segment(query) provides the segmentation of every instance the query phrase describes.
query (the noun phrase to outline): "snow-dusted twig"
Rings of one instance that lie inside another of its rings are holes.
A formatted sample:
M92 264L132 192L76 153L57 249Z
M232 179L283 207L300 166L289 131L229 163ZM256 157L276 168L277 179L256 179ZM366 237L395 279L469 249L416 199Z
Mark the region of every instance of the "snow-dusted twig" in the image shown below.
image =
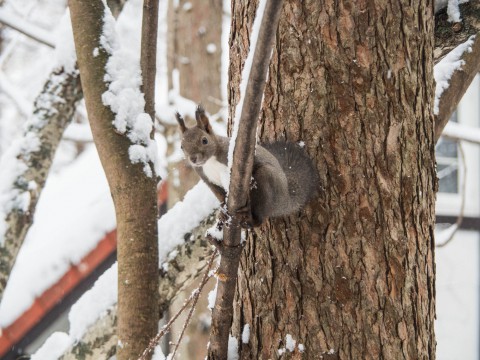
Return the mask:
M28 37L33 39L39 42L52 48L56 47L53 38L51 33L37 26L33 25L26 20L21 18L10 12L4 9L0 9L0 23L1 23L15 30L20 32Z

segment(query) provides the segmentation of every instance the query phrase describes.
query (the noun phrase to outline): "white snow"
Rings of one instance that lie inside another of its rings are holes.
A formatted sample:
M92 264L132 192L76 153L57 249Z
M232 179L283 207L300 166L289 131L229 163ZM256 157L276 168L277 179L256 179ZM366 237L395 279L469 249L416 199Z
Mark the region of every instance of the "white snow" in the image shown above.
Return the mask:
M63 67L66 73L70 73L75 71L76 62L77 60L73 35L71 22L70 13L69 9L67 9L59 24L55 30L55 42L56 46L55 51L56 63L55 67Z
M302 344L298 344L298 351L299 349L300 353L303 353L305 350L305 346Z
M448 21L451 22L457 22L461 21L460 14L459 4L459 0L448 0L447 11L448 17Z
M208 303L207 307L212 311L215 305L217 292L218 284L218 279L215 288L209 292L208 297Z
M207 230L205 236L210 236L218 241L222 241L223 239L223 227L219 228L219 224L218 219L215 224Z
M249 324L245 324L242 333L242 342L243 344L247 344L249 343L250 333L250 326Z
M157 345L154 350L151 360L164 360L166 359L164 354L163 353L160 345Z
M217 46L213 43L209 43L206 48L207 53L212 54L214 54L217 50Z
M151 177L159 173L159 168L155 141L149 137L153 129L153 119L144 112L145 101L144 96L140 89L142 82L139 60L132 51L123 46L118 37L114 18L107 6L105 9L103 33L100 39L101 46L109 55L106 67L105 81L108 85L108 89L102 96L102 100L105 106L109 106L115 114L113 124L117 132L127 135L132 143L129 154L132 163L141 163L147 176Z
M92 324L116 304L118 291L117 284L118 279L117 268L117 262L102 274L91 289L83 294L81 298L72 306L68 316L70 325L69 334L74 341L78 341L83 335L88 328Z
M23 176L28 167L24 160L28 161L31 152L38 151L40 146L40 142L37 136L32 132L27 132L24 138L17 139L3 155L0 159L0 246L4 246L5 237L5 233L7 229L6 219L8 214L14 210L25 212L29 210L31 196L29 190L34 190L36 185L27 181Z
M158 223L159 239L160 264L162 264L167 255L174 247L179 245L184 242L184 235L188 233L212 212L215 208L219 206L219 201L213 194L205 183L201 181L190 190L185 196L183 201L179 202L164 215L161 218Z
M460 69L464 65L464 61L461 58L465 52L471 52L475 36L471 36L467 41L459 45L445 56L441 61L434 66L434 76L436 83L434 106L434 114L438 116L439 110L439 104L442 93L449 87L449 82L454 72Z
M293 338L292 335L288 334L287 333L285 340L286 341L286 345L285 346L288 351L293 352L295 348L296 344L296 342Z
M227 360L237 360L239 359L238 346L238 340L234 337L231 335L229 335L228 348Z
M64 352L73 342L71 338L67 334L60 332L54 332L36 352L36 353L32 355L31 360L49 360L58 359Z
M71 164L58 173L51 173L44 188L35 213L34 222L27 235L24 246L20 250L6 288L0 307L0 327L8 326L30 306L36 297L61 278L72 264L79 265L82 258L95 247L107 232L115 228L115 217L113 204L104 173L94 146L90 144L85 151Z
M240 86L240 98L235 110L235 118L234 116L232 135L230 141L228 155L228 172L230 176L233 160L233 155L238 132L241 114L243 110L243 106L246 92L246 89L252 66L253 58L255 50L261 23L262 21L266 4L266 0L260 0L256 13L250 36L250 43L249 52L245 61L243 70L242 71ZM230 183L230 179L228 177L228 184ZM229 186L228 185L227 191L228 193Z

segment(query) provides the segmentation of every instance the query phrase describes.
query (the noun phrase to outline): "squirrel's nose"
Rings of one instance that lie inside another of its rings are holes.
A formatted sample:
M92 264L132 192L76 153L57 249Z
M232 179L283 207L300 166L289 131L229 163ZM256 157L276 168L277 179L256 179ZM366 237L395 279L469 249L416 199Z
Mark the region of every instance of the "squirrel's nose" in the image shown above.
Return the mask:
M191 157L190 155L190 161L195 164L197 160L197 156L196 155L192 155Z

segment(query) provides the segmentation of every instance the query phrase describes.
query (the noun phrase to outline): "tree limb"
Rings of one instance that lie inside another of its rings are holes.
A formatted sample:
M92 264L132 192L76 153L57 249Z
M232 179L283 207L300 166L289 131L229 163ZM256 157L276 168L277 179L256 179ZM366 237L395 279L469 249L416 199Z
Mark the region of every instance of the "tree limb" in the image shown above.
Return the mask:
M77 102L81 99L82 95L78 72L68 73L62 69L58 69L51 73L42 91L35 101L33 114L26 124L23 135L2 158L3 161L16 161L23 170L17 175L13 181L10 194L17 196L24 194L29 197L28 209L13 207L6 215L5 221L6 227L4 234L0 234L0 239L4 237L3 244L0 248L0 297L1 301L7 281L19 250L32 223L33 215L40 195L45 183L57 147L62 137L64 129L71 122ZM29 151L28 142L34 139L38 139L39 147L33 151ZM15 145L25 151L15 151ZM1 172L9 170L2 167Z
M249 206L249 196L252 170L255 150L257 122L261 107L272 47L274 42L282 7L283 1L267 0L255 48L249 50L254 53L245 94L241 95L245 97L242 108L236 110L242 112L239 119L237 138L230 141L235 141L227 207L228 212L232 215L232 221L224 228L224 239L220 246L221 260L218 272L218 279L216 303L212 313L212 324L208 354L208 359L215 359L220 360L227 359L229 334L233 315L233 305L241 248L240 242L241 238L240 220L236 212Z
M450 79L448 88L444 90L439 100L439 109L438 113L435 117L435 140L438 141L444 128L461 99L465 93L478 72L480 71L480 31L475 37L471 52L465 52L462 57L464 64L459 69L454 72Z
M458 45L465 42L471 36L480 32L480 1L472 1L460 5L460 10L462 21L458 23L447 22L448 16L446 12L446 8L438 12L435 16L435 37L434 60L435 64L439 62L443 57Z

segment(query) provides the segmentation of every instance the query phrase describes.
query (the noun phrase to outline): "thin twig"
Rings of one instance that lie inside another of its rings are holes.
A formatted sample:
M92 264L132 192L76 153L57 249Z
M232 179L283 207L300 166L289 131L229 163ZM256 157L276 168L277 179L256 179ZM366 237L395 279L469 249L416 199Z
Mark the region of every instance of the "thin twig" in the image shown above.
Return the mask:
M187 325L192 312L195 305L198 300L200 294L211 275L210 276L210 271L214 260L218 253L218 250L215 250L212 255L207 265L206 271L198 288L194 290L188 299L184 303L180 309L170 320L158 333L150 342L149 345L138 359L139 360L146 360L148 355L152 353L154 349L165 334L170 331L172 325L175 321L183 312L193 299L194 303L187 319L187 323L185 325L174 352L174 355L180 342L182 338L186 325Z

